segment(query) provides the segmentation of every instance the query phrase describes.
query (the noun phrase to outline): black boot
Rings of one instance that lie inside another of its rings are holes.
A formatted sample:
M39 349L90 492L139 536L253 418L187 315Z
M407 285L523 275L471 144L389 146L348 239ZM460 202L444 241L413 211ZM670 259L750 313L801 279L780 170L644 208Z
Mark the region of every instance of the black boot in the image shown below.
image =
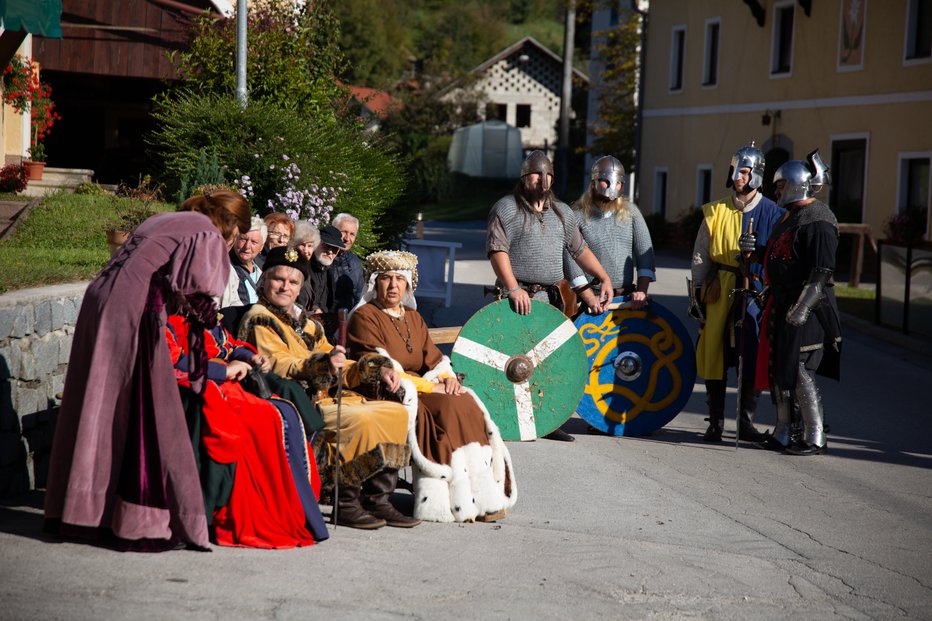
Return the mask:
M764 442L768 435L761 432L753 425L753 416L756 410L757 403L761 392L754 390L753 383L745 383L741 388L741 407L739 416L738 431L738 436L740 440L757 443Z
M722 438L724 420L725 384L725 380L706 380L707 402L709 409L709 417L705 419L710 423L703 436L703 440L707 442L720 442Z
M361 486L348 486L340 485L337 502L338 506L337 523L349 527L367 530L380 528L386 525L386 521L376 517L366 511L360 503L361 491Z
M370 478L363 484L362 501L363 508L375 517L384 520L388 526L403 528L411 528L421 523L420 519L406 516L398 511L389 500L398 483L398 470L386 468Z
M553 431L543 437L543 438L557 441L570 442L575 441L575 437L567 433L560 428L558 428Z

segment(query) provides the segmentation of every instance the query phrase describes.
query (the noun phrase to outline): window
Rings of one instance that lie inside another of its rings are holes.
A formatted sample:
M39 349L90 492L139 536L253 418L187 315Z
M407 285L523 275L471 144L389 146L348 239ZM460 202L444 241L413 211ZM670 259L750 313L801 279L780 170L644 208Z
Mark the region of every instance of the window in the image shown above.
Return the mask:
M685 26L675 26L672 33L670 65L670 91L679 91L683 89L684 72L686 31Z
M932 58L932 0L909 0L907 8L906 47L905 54L906 60L922 60Z
M711 198L712 180L712 165L699 165L697 169L696 186L696 206L700 206L710 202Z
M930 204L930 155L916 154L902 157L900 169L900 188L898 204L898 211L903 211L907 209L918 208L924 209L928 212Z
M713 86L717 85L718 73L719 40L720 26L719 17L706 22L705 41L705 47L703 77L702 86Z
M531 106L528 104L518 104L516 107L516 126L519 128L531 128Z
M657 168L655 171L654 196L654 207L653 212L661 215L665 217L666 213L667 195L667 182L668 172L666 168Z
M489 121L494 120L507 121L507 104L488 103L486 107L486 120Z
M794 29L795 7L793 3L782 2L774 5L773 35L772 44L771 75L789 75L792 68L792 60Z

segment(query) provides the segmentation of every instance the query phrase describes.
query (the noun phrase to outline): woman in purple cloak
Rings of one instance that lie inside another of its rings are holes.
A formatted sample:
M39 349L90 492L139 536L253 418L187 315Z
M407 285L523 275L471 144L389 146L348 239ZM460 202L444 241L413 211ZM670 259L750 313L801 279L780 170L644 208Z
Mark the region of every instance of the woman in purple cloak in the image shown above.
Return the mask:
M250 212L247 202L238 193L222 190L188 199L178 212L155 215L140 226L86 290L74 336L62 404L56 428L46 494L46 531L62 535L102 538L126 549L158 551L187 545L199 549L209 549L208 529L198 472L165 338L167 313L182 313L197 325L210 327L217 321L213 298L222 295L230 267L227 253L238 233L249 230ZM191 380L194 388L203 387L207 361L202 347L192 346Z

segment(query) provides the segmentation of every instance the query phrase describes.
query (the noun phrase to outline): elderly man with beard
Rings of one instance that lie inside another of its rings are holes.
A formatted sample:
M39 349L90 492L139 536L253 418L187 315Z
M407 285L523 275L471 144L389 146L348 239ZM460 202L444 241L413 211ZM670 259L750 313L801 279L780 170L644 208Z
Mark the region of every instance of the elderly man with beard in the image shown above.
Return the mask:
M340 231L331 224L320 230L320 242L314 250L310 263L309 279L312 291L312 296L306 307L309 313L324 313L331 307L333 294L329 284L328 272L337 256L344 251L346 247L343 241Z
M502 297L508 298L516 312L523 315L531 313L531 298L547 302L563 310L558 284L564 279L563 258L564 248L582 270L600 280L600 295L593 310L601 313L602 305L610 301L613 288L611 279L583 239L576 217L567 205L556 198L551 190L554 176L552 163L542 151L532 151L521 166L521 176L512 194L501 198L493 207L488 217L487 251ZM558 429L550 434L548 438L572 442L573 437Z
M739 295L730 295L733 290L741 287L744 276L748 276L748 287L755 292L762 289L762 272L760 266L743 259L739 239L744 233L748 251L765 248L774 226L785 211L758 191L762 184L765 165L764 154L751 142L749 146L738 149L732 157L726 187L734 189L732 195L703 205L703 220L695 242L691 268L694 286L698 289L691 298L699 301L689 311L700 323L700 334L696 350L698 374L705 378L709 419L709 425L702 438L708 442L721 442L724 421L727 369L737 365L739 347L743 348L743 364L739 394L738 438L746 441L761 442L767 437L755 428L752 421L760 394L754 387L755 364L759 331L760 310L754 297L749 297L746 305ZM741 325L741 334L736 335L735 325Z

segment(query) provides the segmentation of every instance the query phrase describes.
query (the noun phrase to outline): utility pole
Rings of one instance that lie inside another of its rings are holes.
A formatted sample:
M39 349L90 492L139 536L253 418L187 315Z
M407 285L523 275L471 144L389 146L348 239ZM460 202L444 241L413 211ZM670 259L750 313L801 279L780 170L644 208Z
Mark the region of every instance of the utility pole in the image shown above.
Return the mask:
M558 149L559 160L557 186L559 196L564 196L567 188L568 164L570 155L569 146L569 118L572 100L572 83L573 57L575 34L576 5L575 0L568 0L565 21L562 88L560 115L560 127Z
M237 0L237 8L236 12L237 26L237 44L236 67L236 98L240 103L241 107L245 108L247 101L246 71L247 53L247 0Z

